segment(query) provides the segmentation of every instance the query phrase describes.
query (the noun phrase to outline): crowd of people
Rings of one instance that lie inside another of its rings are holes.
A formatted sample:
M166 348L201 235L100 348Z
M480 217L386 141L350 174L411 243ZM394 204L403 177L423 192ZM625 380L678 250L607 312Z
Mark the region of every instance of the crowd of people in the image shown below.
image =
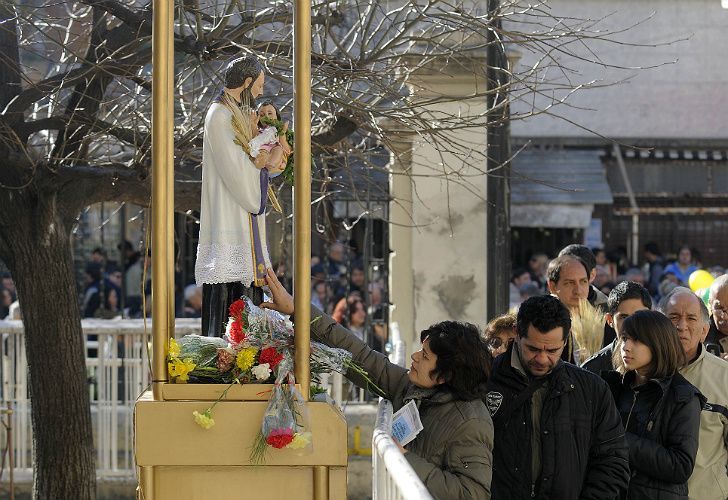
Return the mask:
M381 276L368 276L362 259L353 246L338 242L333 242L324 256L314 255L311 259L311 295L313 304L352 331L379 351L383 350L387 340L384 286ZM123 264L107 257L107 251L99 247L92 251L85 265L83 279L79 289L79 296L82 318L141 318L146 310L147 317L151 317L151 258L147 259L147 269L145 274L143 254L133 248L129 241L118 247ZM200 318L202 314L202 288L194 283L181 283L178 274L175 307L177 317ZM276 267L277 276L287 285L291 284L284 265Z
M606 293L595 285L597 255L584 245L568 245L553 261L535 256L537 292L523 300L517 307L488 323L482 336L474 324L451 321L438 323L420 333L421 349L414 353L409 370L391 364L384 355L376 353L354 333L315 307L312 334L324 343L349 350L392 402L396 411L411 400L417 404L425 430L400 450L435 498L512 499L728 499L728 275L721 274L712 282L705 299L682 284L689 278L686 254L676 264L683 274L682 278L665 266L659 280L676 278L675 287L659 287L657 296L647 280L631 280L637 273L625 273ZM268 275L274 301L267 306L292 315L294 301L272 272ZM513 276L522 281L526 280L522 273Z
M601 248L584 249L578 256L587 263L590 269L590 278L594 293L598 291L606 296L621 281L633 281L646 287L656 302L676 286L687 286L690 275L697 270L703 268L699 251L687 245L680 246L670 258L664 257L656 243L648 242L643 247L643 257L642 264L638 266L630 263L624 251L620 250L607 251ZM511 275L510 288L510 308L516 307L526 299L532 296L549 292L548 287L548 266L550 259L546 253L536 251L524 266L514 267ZM727 271L723 266L715 265L706 270L716 278ZM569 245L560 252L559 256L573 248L579 248L583 245Z

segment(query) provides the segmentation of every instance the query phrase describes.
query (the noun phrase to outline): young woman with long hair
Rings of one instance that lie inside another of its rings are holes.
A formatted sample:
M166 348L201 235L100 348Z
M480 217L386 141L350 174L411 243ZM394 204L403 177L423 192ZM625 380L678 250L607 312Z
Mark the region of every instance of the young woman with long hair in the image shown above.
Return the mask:
M659 312L646 310L636 312L624 321L614 353L614 365L618 371L606 372L603 376L609 384L624 425L629 449L629 460L632 473L626 499L672 500L688 498L687 482L692 473L697 451L701 409L705 400L698 390L678 373L678 369L686 364L685 356L676 330L671 321Z

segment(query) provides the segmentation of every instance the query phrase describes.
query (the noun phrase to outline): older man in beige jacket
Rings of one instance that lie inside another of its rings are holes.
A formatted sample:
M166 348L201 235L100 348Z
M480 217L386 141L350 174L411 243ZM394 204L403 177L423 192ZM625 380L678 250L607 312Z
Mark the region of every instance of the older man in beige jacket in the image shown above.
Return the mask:
M702 344L708 332L710 319L707 307L693 292L683 287L678 287L665 296L658 307L673 323L676 327L689 364L679 372L708 399L701 413L698 453L693 473L688 483L689 495L690 500L728 500L728 362L707 352Z

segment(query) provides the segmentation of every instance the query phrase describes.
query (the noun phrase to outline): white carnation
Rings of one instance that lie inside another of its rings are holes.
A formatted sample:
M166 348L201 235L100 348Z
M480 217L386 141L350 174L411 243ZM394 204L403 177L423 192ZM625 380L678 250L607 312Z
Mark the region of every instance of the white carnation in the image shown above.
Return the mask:
M266 380L269 378L271 371L269 363L263 363L253 367L251 371L254 377L258 380Z

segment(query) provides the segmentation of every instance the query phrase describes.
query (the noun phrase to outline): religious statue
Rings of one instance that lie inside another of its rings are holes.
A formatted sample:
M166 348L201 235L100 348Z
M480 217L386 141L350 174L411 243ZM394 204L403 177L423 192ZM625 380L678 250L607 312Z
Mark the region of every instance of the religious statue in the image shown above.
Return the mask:
M269 176L281 172L290 149L283 137L280 143L266 148L255 147L255 151L251 152L251 142L258 133L258 116L255 111L255 98L262 95L265 77L262 65L255 56L244 56L231 61L224 70L224 88L219 98L212 103L206 115L204 126L200 228L195 274L197 284L203 286L202 335L221 336L227 323L229 304L243 296L248 296L256 305L262 303L266 268L271 267L266 238L265 206L269 189Z

